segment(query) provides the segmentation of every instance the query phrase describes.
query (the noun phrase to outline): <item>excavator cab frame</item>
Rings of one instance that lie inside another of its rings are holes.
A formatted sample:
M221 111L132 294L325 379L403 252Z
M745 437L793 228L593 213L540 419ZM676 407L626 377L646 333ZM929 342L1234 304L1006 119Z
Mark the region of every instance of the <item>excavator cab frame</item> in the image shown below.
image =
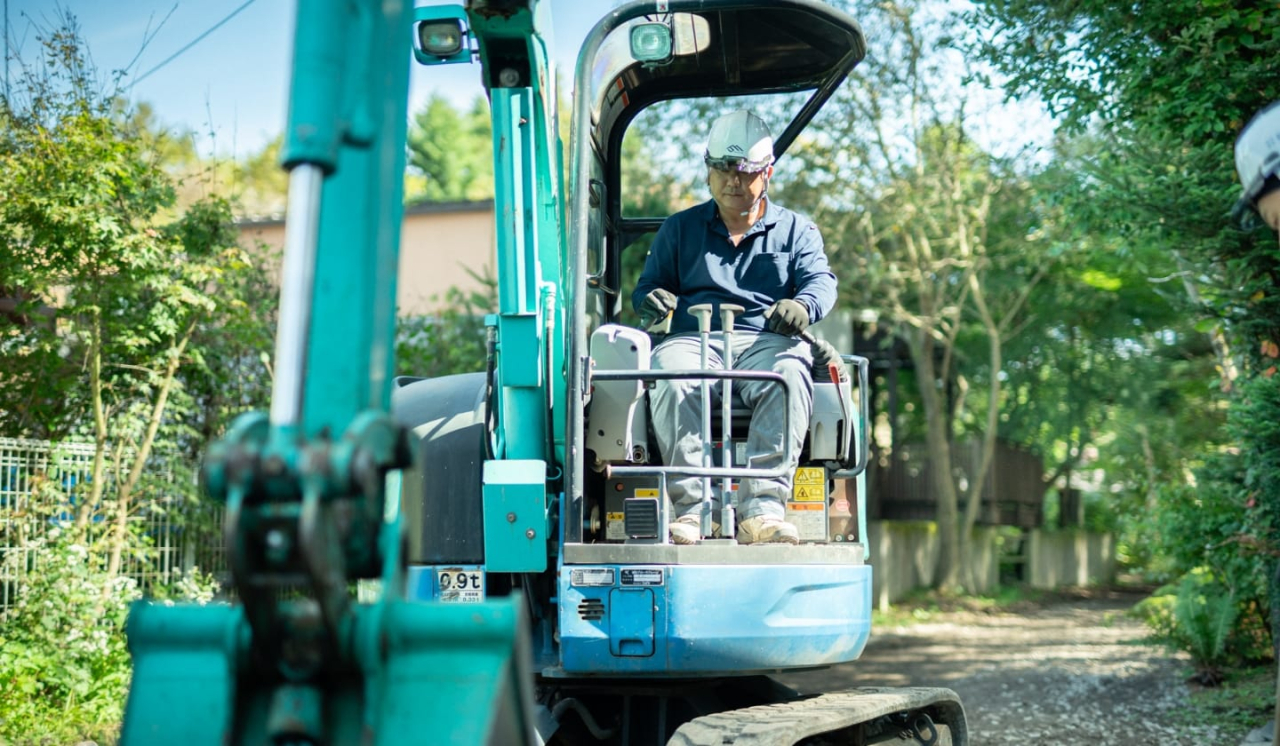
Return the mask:
M780 158L867 53L859 24L848 15L819 0L782 0L765 4L730 0L674 0L660 4L662 13L653 16L654 3L627 3L600 21L586 37L578 58L574 97L568 281L573 289L568 324L573 332L568 360L589 360L589 320L593 305L604 324L618 319L623 301L621 253L639 238L659 229L667 216L628 217L622 213L622 147L628 128L645 109L660 102L696 98L812 93L774 140L775 158ZM622 53L622 42L630 37L620 32L653 22L655 17L672 28L672 55L662 64L639 61ZM574 461L584 448L572 448L566 455L567 495L566 542L581 541L589 510L582 501L581 464ZM588 364L569 366L571 401L586 401ZM570 411L570 440L577 445L584 426L579 414Z

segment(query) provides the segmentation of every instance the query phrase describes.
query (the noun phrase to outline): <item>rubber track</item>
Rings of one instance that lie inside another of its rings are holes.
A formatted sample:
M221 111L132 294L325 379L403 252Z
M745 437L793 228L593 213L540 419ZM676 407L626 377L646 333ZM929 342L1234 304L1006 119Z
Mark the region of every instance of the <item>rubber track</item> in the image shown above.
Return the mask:
M696 718L682 725L668 742L669 746L791 746L808 737L839 730L893 713L926 709L936 723L950 725L952 742L956 746L967 745L967 730L962 705L953 690L938 688L861 688L821 695L789 702L732 710Z

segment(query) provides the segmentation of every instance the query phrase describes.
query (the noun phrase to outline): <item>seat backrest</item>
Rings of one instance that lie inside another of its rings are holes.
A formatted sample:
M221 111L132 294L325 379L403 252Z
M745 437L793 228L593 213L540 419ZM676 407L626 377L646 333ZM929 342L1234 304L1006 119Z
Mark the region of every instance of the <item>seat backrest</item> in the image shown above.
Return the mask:
M593 453L598 464L614 462L643 463L648 460L648 411L645 401L645 388L642 380L630 381L598 381L593 383L590 403L586 419L586 448ZM646 370L650 369L651 343L648 334L635 328L614 324L599 326L592 334L590 341L591 364L595 370Z

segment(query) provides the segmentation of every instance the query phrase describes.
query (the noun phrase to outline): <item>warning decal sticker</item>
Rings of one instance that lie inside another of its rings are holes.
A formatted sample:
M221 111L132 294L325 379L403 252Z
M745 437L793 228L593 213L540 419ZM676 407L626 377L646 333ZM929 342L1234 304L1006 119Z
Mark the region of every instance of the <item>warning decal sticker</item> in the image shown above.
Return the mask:
M825 502L827 496L826 491L825 469L817 467L800 467L796 471L793 483L793 500L809 502Z

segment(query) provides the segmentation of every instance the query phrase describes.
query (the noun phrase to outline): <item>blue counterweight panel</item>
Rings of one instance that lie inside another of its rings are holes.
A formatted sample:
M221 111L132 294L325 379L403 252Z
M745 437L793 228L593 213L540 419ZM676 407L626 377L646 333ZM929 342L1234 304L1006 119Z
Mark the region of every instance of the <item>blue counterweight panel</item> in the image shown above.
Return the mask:
M553 674L612 674L701 675L754 672L830 665L857 659L870 636L871 568L866 565L682 565L662 567L662 584L646 586L653 594L654 654L632 655L635 643L623 642L621 634L635 640L649 613L632 588L623 594L623 573L636 571L627 565L612 565L612 585L584 586L572 584L572 572L583 572L584 566L565 566L560 571L561 671ZM595 578L609 578L608 573L595 573Z

